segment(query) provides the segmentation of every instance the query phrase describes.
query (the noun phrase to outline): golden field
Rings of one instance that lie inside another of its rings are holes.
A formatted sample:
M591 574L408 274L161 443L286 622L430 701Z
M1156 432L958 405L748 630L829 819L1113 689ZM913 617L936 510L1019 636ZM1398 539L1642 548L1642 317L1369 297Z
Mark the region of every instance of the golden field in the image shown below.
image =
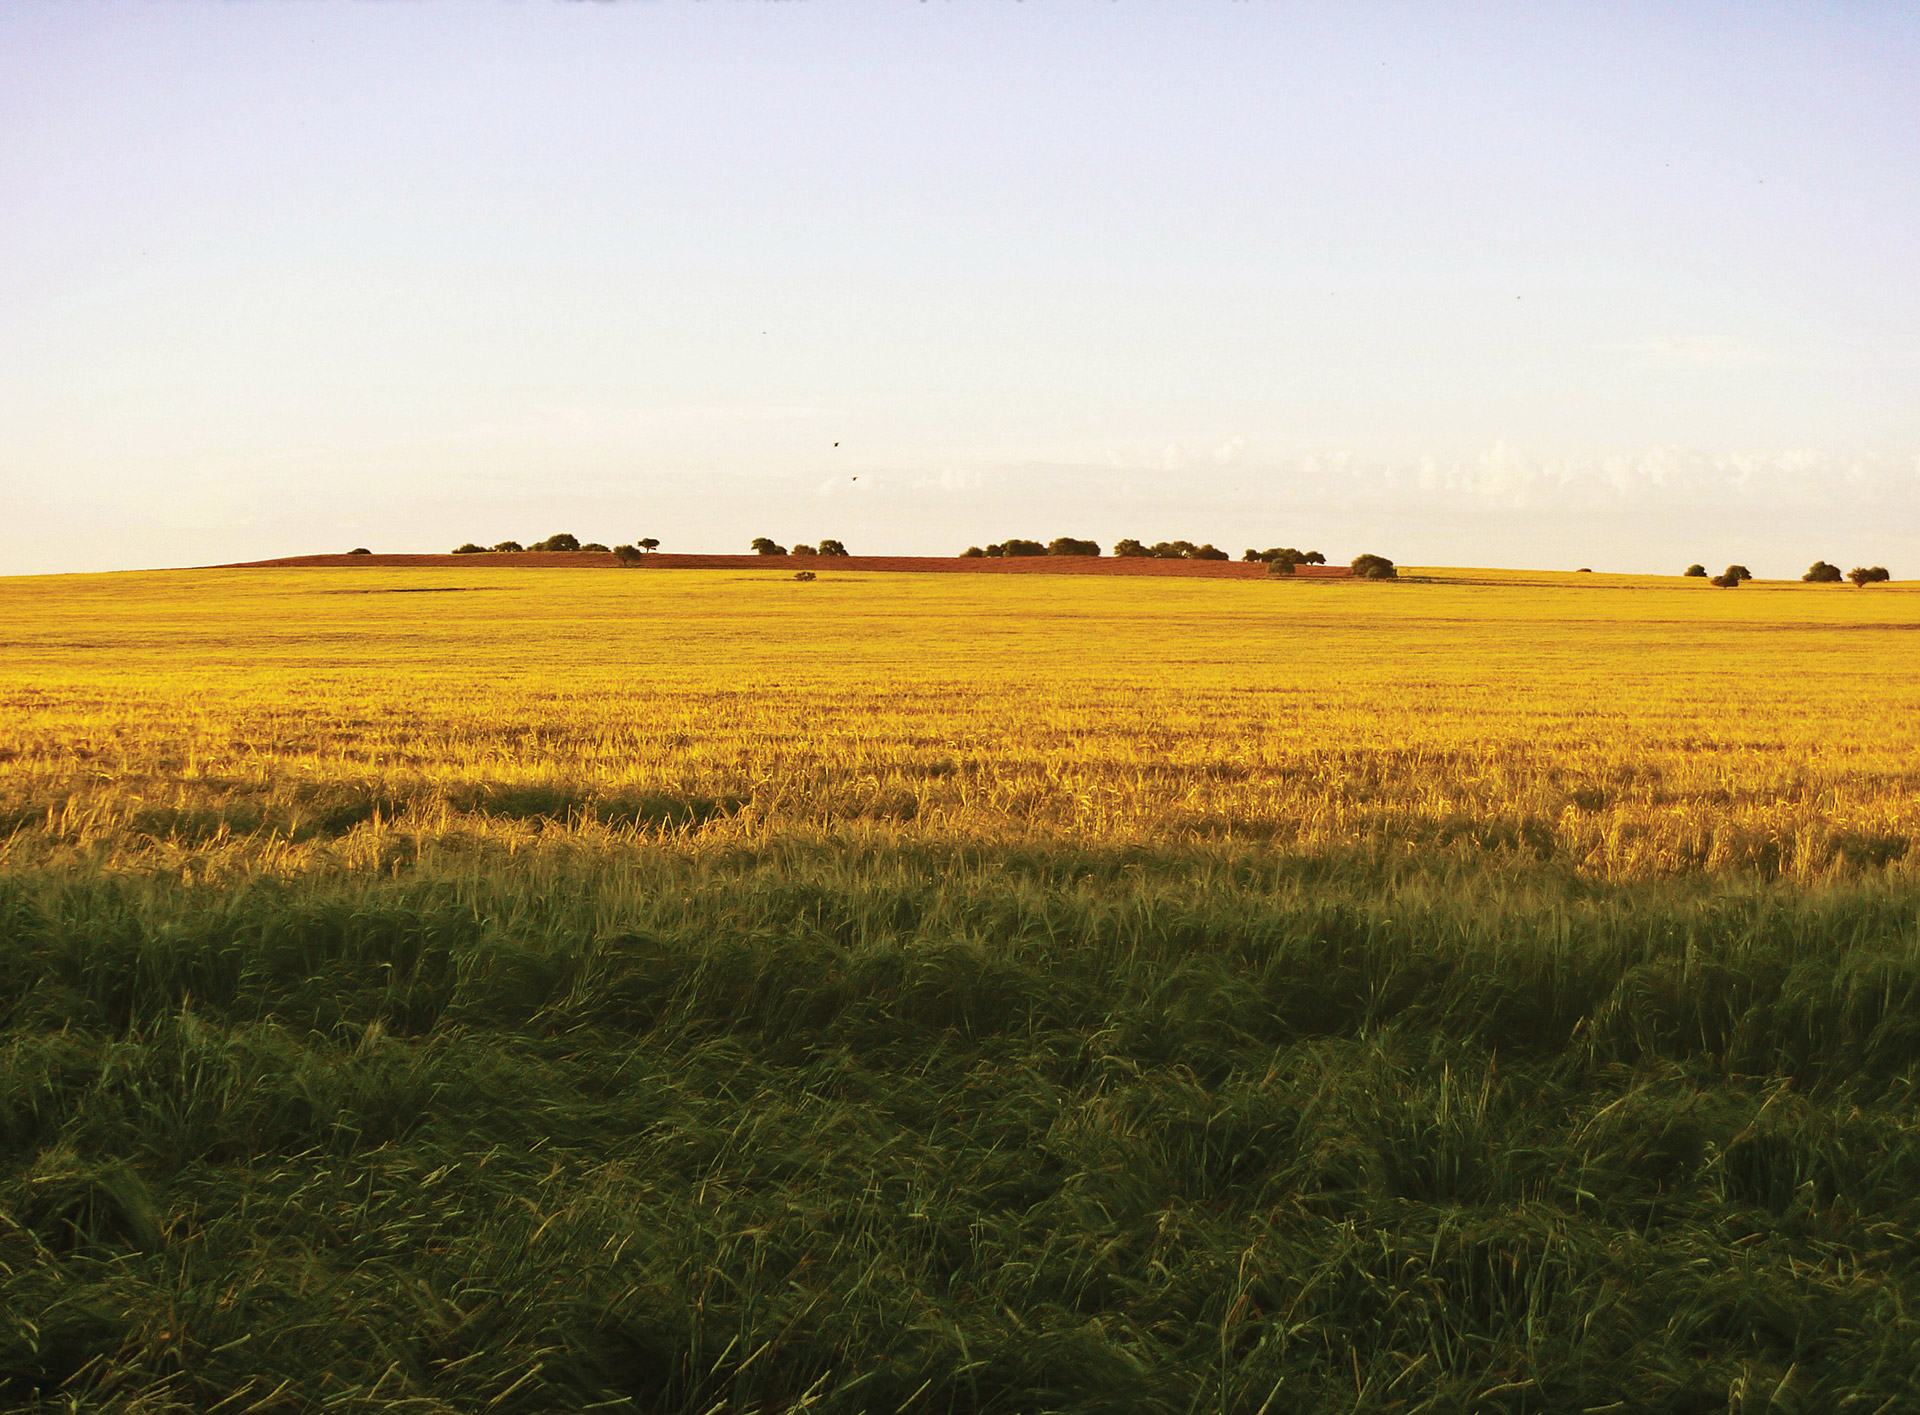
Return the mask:
M667 1415L1446 1415L1920 1410L1920 764L1920 592L1444 570L1392 583L907 574L373 568L178 572L0 582L0 1406L135 1414L619 1410Z
M351 569L158 572L0 580L0 867L76 863L267 873L387 865L432 854L551 844L614 849L638 832L732 841L845 829L1004 842L1224 842L1290 851L1433 852L1559 860L1590 876L1619 879L1726 871L1810 882L1866 870L1914 871L1907 845L1920 831L1920 589L1756 582L1730 592L1675 578L1419 569L1391 584L829 574L808 585L771 572Z

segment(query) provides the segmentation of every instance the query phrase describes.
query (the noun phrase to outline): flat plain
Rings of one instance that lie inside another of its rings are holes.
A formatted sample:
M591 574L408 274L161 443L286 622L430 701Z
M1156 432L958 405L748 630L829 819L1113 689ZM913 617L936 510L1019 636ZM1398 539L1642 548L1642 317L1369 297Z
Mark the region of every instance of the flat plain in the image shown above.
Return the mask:
M0 1392L22 1408L123 1410L1186 1411L1901 1410L1919 1405L1920 1079L1920 590L1756 582L1728 592L1671 578L1412 569L1401 583L848 573L804 583L761 570L275 569L0 580Z

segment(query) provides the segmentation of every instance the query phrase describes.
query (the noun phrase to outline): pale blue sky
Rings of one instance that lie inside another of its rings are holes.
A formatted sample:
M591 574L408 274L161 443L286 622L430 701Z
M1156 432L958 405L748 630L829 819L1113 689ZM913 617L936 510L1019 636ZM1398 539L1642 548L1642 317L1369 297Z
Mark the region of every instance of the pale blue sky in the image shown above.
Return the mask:
M654 4L9 4L0 19L0 573L196 563L353 546L409 551L567 531L612 542L652 533L673 550L741 550L752 536L844 539L856 552L945 553L1005 535L1176 538L1454 563L1672 570L1693 559L1795 573L1817 556L1920 573L1920 6L1881 4L1299 4L1072 0Z

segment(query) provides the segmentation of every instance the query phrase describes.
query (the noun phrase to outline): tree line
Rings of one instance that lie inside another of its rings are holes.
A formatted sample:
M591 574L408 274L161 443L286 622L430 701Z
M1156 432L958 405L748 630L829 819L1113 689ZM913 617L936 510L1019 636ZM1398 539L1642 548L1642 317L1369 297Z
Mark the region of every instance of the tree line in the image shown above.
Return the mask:
M1104 551L1097 541L1061 536L1048 543L1016 538L985 546L969 546L958 558L987 558L1053 556L1099 557ZM1226 561L1232 557L1210 543L1198 545L1186 540L1164 541L1149 545L1137 539L1122 539L1114 544L1111 554L1116 558L1187 559L1205 561ZM1318 550L1302 551L1292 547L1275 547L1264 550L1247 548L1240 557L1243 563L1265 563L1272 575L1291 575L1299 565L1326 565L1326 556ZM1351 562L1351 572L1359 578L1386 579L1398 577L1392 560L1368 553Z
M638 563L661 545L656 537L642 537L631 543L611 547L597 542L582 542L571 533L558 533L528 544L508 539L486 547L469 541L454 548L455 555L533 552L613 553L623 564ZM1046 543L1016 538L983 547L970 545L959 558L1050 556L1100 557L1104 550L1097 541L1063 536ZM1112 548L1113 557L1226 561L1232 557L1209 543L1197 545L1187 540L1162 541L1149 545L1135 539L1121 539ZM1299 565L1326 565L1326 556L1318 550L1301 551L1293 547L1273 547L1263 550L1247 548L1240 557L1244 563L1266 563L1270 575L1291 576ZM764 557L836 558L851 556L843 541L829 537L814 544L798 543L789 548L763 535L750 541L750 551ZM1398 578L1392 560L1366 553L1350 563L1355 577L1377 579Z
M1883 566L1855 567L1843 573L1838 566L1818 559L1800 579L1808 583L1838 583L1845 580L1858 587L1876 583L1891 582L1890 572ZM1703 564L1695 563L1687 567L1682 576L1689 578L1707 578L1709 583L1717 587L1733 588L1753 577L1745 565L1730 565L1720 575L1710 576Z
M764 536L754 538L750 543L750 549L760 556L839 557L847 557L851 554L840 540L830 538L821 540L815 546L797 542L790 550L769 538Z
M468 541L454 548L453 554L519 553L524 552L561 552L606 553L610 550L624 561L638 558L658 548L660 541L653 537L644 537L629 545L611 547L598 542L582 542L571 533L559 533L525 545L510 538L487 547Z
M960 558L982 558L1054 556L1098 557L1104 552L1097 541L1060 536L1045 545L1037 541L1017 538L985 546L971 546L961 553ZM1112 555L1117 558L1150 558L1224 561L1232 557L1210 544L1198 545L1184 540L1160 542L1150 546L1136 539L1122 539L1114 544ZM1257 552L1249 551L1248 558L1257 558Z
M559 533L529 544L506 540L487 547L469 541L456 547L452 554L471 554L533 552L585 552L613 553L624 563L635 563L659 548L660 541L653 537L643 537L630 544L611 546L596 542L582 542L570 533ZM830 538L819 541L817 545L797 544L790 549L762 535L753 539L749 547L754 553L765 556L845 557L851 554L840 540Z

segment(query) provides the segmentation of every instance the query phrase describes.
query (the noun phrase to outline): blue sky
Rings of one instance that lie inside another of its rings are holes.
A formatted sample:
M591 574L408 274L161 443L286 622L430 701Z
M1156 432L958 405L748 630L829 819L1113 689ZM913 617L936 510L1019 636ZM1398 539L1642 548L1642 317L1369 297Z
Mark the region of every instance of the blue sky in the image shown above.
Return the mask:
M421 550L555 532L708 551L835 535L857 551L940 554L1011 535L1282 543L1428 563L1674 570L1694 558L1786 575L1814 560L1920 565L1920 7L1889 5L1347 5L1079 0L652 4L7 5L0 14L0 574L178 564L352 547Z

